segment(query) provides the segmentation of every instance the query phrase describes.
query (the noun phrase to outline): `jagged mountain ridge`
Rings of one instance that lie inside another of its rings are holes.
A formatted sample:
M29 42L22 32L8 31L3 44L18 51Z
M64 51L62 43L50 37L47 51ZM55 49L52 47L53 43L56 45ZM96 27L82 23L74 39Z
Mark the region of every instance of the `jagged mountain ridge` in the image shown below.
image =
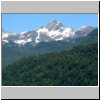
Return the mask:
M36 30L32 31L28 31L22 32L18 34L15 34L7 32L2 32L2 40L3 44L8 43L10 42L8 41L11 41L21 46L22 44L22 46L27 44L36 45L40 43L40 42L44 42L59 41L69 41L74 39L77 38L86 36L95 29L95 27L89 26L83 26L79 29L76 30L71 28L65 28L63 24L58 21L54 19L52 20L50 20L47 25L46 27L42 26L40 27Z

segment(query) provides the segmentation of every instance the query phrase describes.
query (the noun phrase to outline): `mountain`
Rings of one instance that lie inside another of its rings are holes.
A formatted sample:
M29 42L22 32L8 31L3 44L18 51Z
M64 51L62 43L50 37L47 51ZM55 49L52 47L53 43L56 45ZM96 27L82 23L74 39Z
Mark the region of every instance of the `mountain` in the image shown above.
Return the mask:
M2 32L2 66L5 66L17 60L18 60L23 57L27 57L27 56L31 55L35 56L36 55L48 53L53 52L60 52L60 51L72 48L74 46L78 45L82 44L81 45L89 43L97 42L98 40L98 28L97 28L90 26L83 26L79 29L76 30L72 28L65 28L63 24L58 21L54 19L49 21L46 27L42 26L41 26L36 30L32 31L28 31L22 32L18 34L5 31Z
M66 28L58 21L54 19L52 20L50 20L47 25L46 27L42 26L40 26L37 30L33 31L22 32L18 34L13 34L6 32L2 32L2 39L3 43L9 43L9 41L11 41L15 43L15 44L19 44L21 46L28 44L30 44L34 46L40 43L41 42L46 42L57 41L61 40L63 41L67 41L77 38L86 36L95 29L95 27L89 26L84 26L77 30L75 30L71 28Z
M44 54L45 55L31 56L24 58L23 58L7 66L2 68L2 85L5 86L97 86L98 84L98 44L96 43L88 43L90 44L79 45L81 46L76 46L71 49L59 52Z

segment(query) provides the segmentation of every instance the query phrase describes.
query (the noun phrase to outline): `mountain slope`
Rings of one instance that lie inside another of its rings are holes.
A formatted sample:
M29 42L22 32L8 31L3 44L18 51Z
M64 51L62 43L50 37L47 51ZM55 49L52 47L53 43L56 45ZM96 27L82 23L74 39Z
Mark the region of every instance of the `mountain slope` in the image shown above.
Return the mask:
M53 53L42 55L36 57L32 56L25 58L22 59L2 69L2 85L5 86L97 86L98 82L98 47L97 43L93 43L91 44L80 46L75 47L66 51L63 51L59 53Z
M35 46L30 45L30 43L28 44L23 45L25 46L19 46L19 44L16 44L11 41L8 42L10 43L6 43L2 45L2 66L5 66L23 57L25 57L31 55L37 55L51 52L60 51L68 49L73 47L73 46L86 44L96 42L98 42L98 29L95 29L86 36L78 38L73 39L69 41L61 41L63 40L58 41L42 42L39 43Z

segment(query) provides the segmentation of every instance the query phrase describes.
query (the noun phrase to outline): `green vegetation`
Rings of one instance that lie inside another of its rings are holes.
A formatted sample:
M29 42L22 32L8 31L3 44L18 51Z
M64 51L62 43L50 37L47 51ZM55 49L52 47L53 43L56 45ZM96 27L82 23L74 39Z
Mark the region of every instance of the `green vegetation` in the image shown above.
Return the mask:
M11 64L6 67L2 68L2 85L5 86L94 86L98 85L98 48L97 43L94 43L90 44L81 46L77 46L69 50L63 51L62 52L50 53L33 57L31 56L30 56L26 58L22 58L22 59Z

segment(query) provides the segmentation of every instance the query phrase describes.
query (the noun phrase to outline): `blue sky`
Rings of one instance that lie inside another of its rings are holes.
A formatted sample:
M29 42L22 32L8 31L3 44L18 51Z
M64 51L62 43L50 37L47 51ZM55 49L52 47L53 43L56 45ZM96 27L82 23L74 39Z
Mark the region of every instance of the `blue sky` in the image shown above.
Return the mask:
M86 26L90 25L88 26L93 26L97 27L98 25L98 15L96 14L2 14L2 29L6 30L6 31L18 33L20 32L34 30L38 29L41 25L45 26L47 25L49 20L54 19L55 19L59 21L66 27L70 27L76 29L81 28L79 27L86 25Z

